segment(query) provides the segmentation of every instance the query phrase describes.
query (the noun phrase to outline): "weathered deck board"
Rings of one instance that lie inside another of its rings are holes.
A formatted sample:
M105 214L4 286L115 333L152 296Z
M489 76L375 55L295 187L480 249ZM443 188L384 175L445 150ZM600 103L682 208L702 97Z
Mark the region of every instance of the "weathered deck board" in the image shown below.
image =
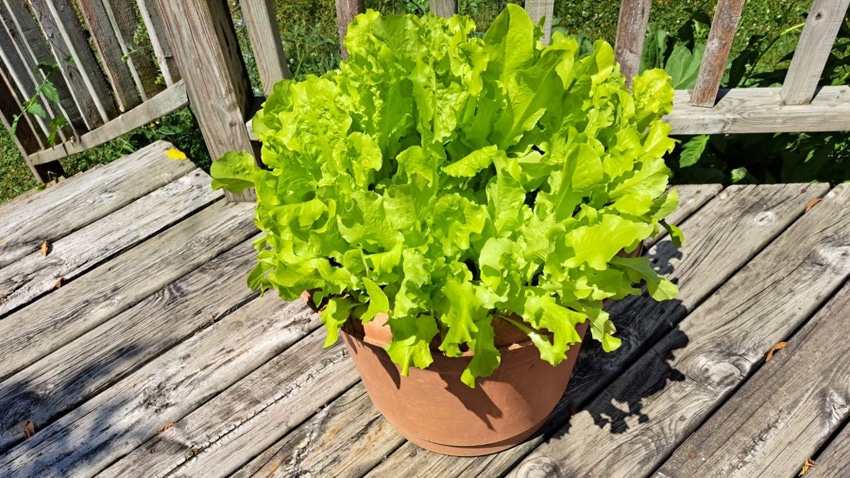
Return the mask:
M667 223L675 225L679 225L711 200L724 188L719 184L712 184L708 185L679 185L674 187L677 191L679 195L679 204L675 211L667 217ZM668 235L666 229L661 228L658 235L643 242L646 250Z
M5 380L0 387L0 409L5 410L0 425L0 453L22 441L21 424L26 420L32 421L39 430L174 345L247 301L253 294L245 285L245 275L255 260L255 252L247 241L209 262L199 269L151 295L131 308Z
M684 316L803 212L808 201L826 192L827 186L812 189L802 185L792 189L780 187L731 187L701 208L699 214L684 221L681 226L686 238L683 247L677 251L668 240L663 240L647 252L648 256L656 260L656 267L682 287L679 297L674 301L658 303L643 297L632 297L611 305L609 309L624 344L614 353L605 353L592 341L582 348L578 363L566 394L546 426L546 430L554 430L567 420L570 404L578 406L590 399L638 358L643 350ZM490 476L504 472L542 441L541 436L513 449L494 455L469 459L440 456L410 444L403 446L373 471L373 476L379 477L395 471L423 476ZM737 224L736 233L746 233L747 241L742 242L733 236L729 224ZM416 457L408 456L417 449Z
M817 458L818 466L811 468L805 476L808 478L845 478L850 475L850 427L845 424L844 428Z
M0 461L0 469L6 469L23 476L40 476L59 470L67 476L84 477L92 476L157 434L166 424L176 422L229 386L284 350L319 326L318 316L301 303L283 303L271 294L263 298L256 299L173 348L71 412L10 451ZM62 444L58 453L56 444Z
M252 224L252 207L247 204L220 201L162 233L91 271L69 284L0 321L0 353L4 358L0 375L0 380L26 367L133 305L255 234L256 230Z
M263 477L272 478L298 478L304 476L362 476L405 441L380 414L372 404L362 384L358 384L322 409L313 417L233 474L233 478ZM385 437L394 436L394 440Z
M143 196L186 174L195 167L189 161L173 161L165 157L165 151L172 147L168 142L159 141L151 145L107 165L101 166L88 174L76 175L50 187L44 192L31 196L24 202L0 206L0 216L3 220L0 224L0 267L4 267L18 259L38 250L45 239L53 242L101 218Z
M509 476L537 476L540 469L549 470L553 476L574 476L580 474L623 476L643 476L653 470L679 443L699 426L711 411L744 380L772 346L788 336L850 276L850 215L833 213L845 209L850 201L850 185L842 185L823 199L824 207L817 207L805 215L642 357L553 437L527 457Z
M48 254L44 257L41 251L34 252L0 270L0 317L42 295L57 289L60 282L70 281L115 254L142 241L177 222L210 203L223 197L223 193L213 191L208 187L209 177L200 170L196 170L140 198L111 215L109 221L98 221L52 243Z
M850 284L845 284L842 290L797 333L787 340L787 347L778 352L702 426L684 442L659 470L658 477L689 477L719 474L726 477L779 476L813 456L826 441L850 415L850 357L843 346L850 323Z
M203 476L209 478L228 475L273 444L288 431L310 417L322 406L352 386L359 378L342 344L338 343L327 349L320 349L325 335L324 330L317 330L236 384L179 421L161 436L153 438L99 475L104 478L150 475L163 475L187 477ZM150 449L156 449L156 463L150 461Z

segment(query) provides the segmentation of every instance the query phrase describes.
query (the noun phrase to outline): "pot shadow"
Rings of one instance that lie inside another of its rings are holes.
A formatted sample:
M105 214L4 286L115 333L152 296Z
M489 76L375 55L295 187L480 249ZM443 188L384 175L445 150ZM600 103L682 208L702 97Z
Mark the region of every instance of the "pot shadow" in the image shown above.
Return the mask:
M571 417L579 411L588 411L599 428L609 426L612 434L625 433L630 427L629 422L646 423L653 418L643 413L643 400L663 390L669 382L683 381L686 376L669 364L675 357L675 351L687 346L689 339L676 325L690 312L679 299L656 303L645 291L641 296L634 296L612 303L606 308L617 328L616 336L622 339L622 346L614 352L606 352L592 339L583 344L575 370L565 394L547 422L535 436L560 437L569 433ZM646 254L655 270L663 275L669 275L681 259L681 252L667 240L660 242Z
M91 383L103 377L113 377L116 382L129 373L121 367L143 352L144 346L123 346L99 361L81 368L56 388L44 383L39 383L26 376L18 377L26 370L5 379L0 387L0 408L3 412L1 425L5 438L0 444L0 477L13 476L43 476L49 471L67 476L74 476L83 470L90 471L89 465L81 454L80 429L73 433L54 423L97 393L89 390ZM116 411L110 407L100 407L92 413L98 414L88 435L94 435L100 430L107 429L117 421ZM30 458L5 463L19 453ZM29 433L25 432L27 422L31 423ZM49 447L49 453L43 450Z

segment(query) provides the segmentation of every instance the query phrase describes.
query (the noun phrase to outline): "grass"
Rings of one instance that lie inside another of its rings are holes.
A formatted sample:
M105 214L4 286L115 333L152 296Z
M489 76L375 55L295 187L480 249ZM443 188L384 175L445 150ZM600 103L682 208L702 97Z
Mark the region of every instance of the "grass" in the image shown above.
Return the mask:
M319 75L337 66L340 60L334 4L334 0L274 0L284 46L293 75L299 80L310 74ZM169 140L202 167L208 168L210 160L193 116L187 108L162 118L147 126L94 149L62 160L63 167L69 175L96 165L112 161L158 139ZM765 35L768 41L778 39L760 61L759 68L774 68L793 47L800 32L781 36L781 32L803 21L811 2L806 0L749 0L745 5L739 33L733 46L733 54L746 48L746 39L754 35ZM553 23L568 32L614 41L620 2L602 2L598 0L557 1ZM31 174L7 131L0 129L0 204L36 186ZM673 33L692 18L712 16L718 0L655 0L649 20ZM486 30L504 4L504 0L460 0L459 11L472 17L481 31ZM428 0L365 0L365 6L386 13L425 13L428 8ZM240 21L238 1L231 2L241 43L247 48L246 32ZM250 52L245 57L255 89L260 92L258 76Z

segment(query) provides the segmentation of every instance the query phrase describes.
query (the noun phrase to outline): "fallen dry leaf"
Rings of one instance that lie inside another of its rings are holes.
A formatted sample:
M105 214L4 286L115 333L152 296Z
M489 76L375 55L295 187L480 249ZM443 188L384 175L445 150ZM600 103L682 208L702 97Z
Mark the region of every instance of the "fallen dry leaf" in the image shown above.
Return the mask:
M55 289L59 289L60 288L64 285L65 281L65 279L64 277L60 277L58 281L55 284L53 288Z
M698 457L698 454L695 452L690 452L689 454L689 458L692 459L694 459Z
M808 471L810 467L817 467L818 465L815 461L810 458L806 458L803 466L798 476L802 476Z
M50 251L50 242L45 240L41 246L41 247L40 251L42 256L47 256Z
M805 212L808 212L823 199L819 198L815 198L808 202L806 207Z
M157 431L157 435L161 435L162 434L166 431L172 427L173 427L174 423L172 422L168 422L170 423L165 424L163 428Z
M35 434L35 428L34 423L28 420L24 422L23 422L22 426L25 439L29 439L31 437Z
M786 347L788 343L783 341L778 343L770 349L765 359L765 362L769 362L773 357L774 353Z

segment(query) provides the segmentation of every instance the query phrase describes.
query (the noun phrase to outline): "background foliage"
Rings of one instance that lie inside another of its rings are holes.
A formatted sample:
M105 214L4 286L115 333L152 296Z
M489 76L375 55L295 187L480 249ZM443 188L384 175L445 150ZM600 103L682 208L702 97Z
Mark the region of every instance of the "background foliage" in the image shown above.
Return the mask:
M668 161L677 173L676 182L797 181L815 179L836 182L850 179L848 160L850 138L843 134L716 136L691 143L689 137ZM811 0L751 0L746 2L740 29L731 53L745 75L732 78L727 84L769 85L778 79L787 65L787 54L793 51L800 29L791 28L805 21L804 15L811 4ZM274 0L285 48L293 74L300 79L309 74L319 74L336 67L340 59L333 0ZM169 140L202 167L207 168L210 160L191 112L185 108L103 146L62 160L63 165L70 174L116 159L157 139ZM659 31L667 32L672 46L662 60L669 69L680 68L676 76L686 83L685 73L695 74L689 58L707 34L707 23L718 0L654 0L650 20ZM602 2L596 0L556 1L554 26L570 33L614 41L620 1ZM8 133L0 127L0 204L36 185ZM459 0L460 13L471 15L481 31L485 30L507 2L503 0ZM428 0L365 0L366 7L385 13L422 13L427 11ZM827 83L848 83L848 69L843 60L850 52L846 27L835 50ZM259 82L250 52L237 0L230 3L254 86L259 90ZM685 162L681 161L681 150L691 144Z

